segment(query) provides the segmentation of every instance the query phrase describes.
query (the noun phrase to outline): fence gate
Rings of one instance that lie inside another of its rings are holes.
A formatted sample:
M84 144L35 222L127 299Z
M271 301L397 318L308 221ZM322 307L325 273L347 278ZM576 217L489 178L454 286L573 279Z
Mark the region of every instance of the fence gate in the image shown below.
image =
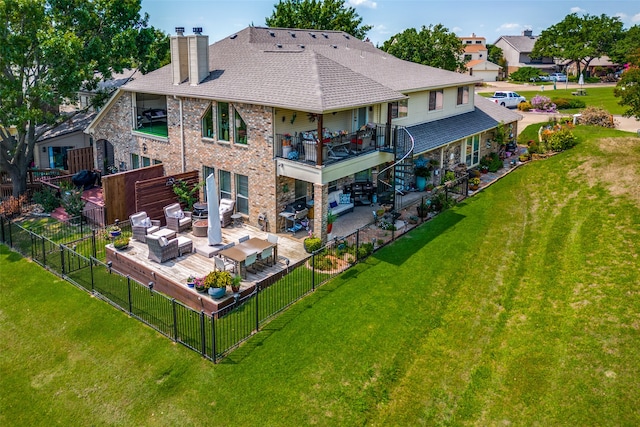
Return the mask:
M72 149L67 152L68 160L67 158L69 173L74 174L82 170L93 170L94 166L93 147L86 147L84 148L80 148Z

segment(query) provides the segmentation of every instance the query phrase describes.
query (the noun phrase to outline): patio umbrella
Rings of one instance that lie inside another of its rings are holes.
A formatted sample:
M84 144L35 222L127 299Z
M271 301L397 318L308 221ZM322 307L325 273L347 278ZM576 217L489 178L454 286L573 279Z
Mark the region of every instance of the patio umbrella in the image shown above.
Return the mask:
M581 89L583 88L584 82L584 78L582 72L579 77L579 79L578 84L579 84Z
M222 243L221 226L219 219L219 203L217 193L217 188L213 174L210 174L206 179L206 189L208 213L208 242L209 246L217 245Z

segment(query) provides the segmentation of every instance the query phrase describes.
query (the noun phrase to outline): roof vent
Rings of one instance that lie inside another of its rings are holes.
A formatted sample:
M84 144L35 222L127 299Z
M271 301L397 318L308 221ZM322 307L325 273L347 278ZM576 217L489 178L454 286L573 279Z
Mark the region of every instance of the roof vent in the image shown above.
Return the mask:
M282 48L282 44L276 44L276 47L281 48Z
M229 38L233 40L233 39L237 38L237 34L234 34L229 37Z
M321 33L323 37L327 38L328 40L328 35L325 33Z
M268 32L271 37L275 37L275 32L273 31L268 31Z
M335 50L336 49L339 47L337 45L331 45L331 48L332 46Z
M296 37L296 33L292 31L289 31L289 34L292 35L290 36L294 38Z
M193 27L192 32L193 30L193 33L197 35L201 35L202 31L203 31L202 27Z
M305 48L305 45L301 44L298 46L303 49Z
M178 36L180 36L184 35L185 29L184 27L175 27L175 32L176 32Z
M343 35L346 39L350 39L350 36L347 34L343 34Z
M309 34L312 38L316 38L316 34L312 32L309 32Z

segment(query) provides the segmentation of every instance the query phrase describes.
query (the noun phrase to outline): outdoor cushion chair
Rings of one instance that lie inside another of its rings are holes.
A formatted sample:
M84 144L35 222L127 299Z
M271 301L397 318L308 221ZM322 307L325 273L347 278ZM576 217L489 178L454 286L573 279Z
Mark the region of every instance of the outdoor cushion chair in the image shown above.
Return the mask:
M278 245L277 247L278 241L278 236L274 234L270 233L268 233L267 237L267 241L275 245L274 248L274 265L278 257Z
M167 224L167 228L177 232L182 232L187 230L191 228L192 221L191 220L191 212L183 212L179 203L175 203L164 207L165 218Z
M146 211L142 211L129 216L130 220L133 238L141 242L146 242L146 235L151 234L159 230L161 224L159 220L151 220L147 215Z
M179 256L179 248L178 239L176 238L169 240L165 237L161 237L154 235L146 235L146 241L149 251L148 258L159 263L163 263Z
M221 225L222 227L226 227L231 224L232 220L231 215L233 215L235 205L235 201L231 199L225 198L221 198L219 204L219 214Z
M273 265L272 259L273 255L274 248L272 247L268 247L263 250L259 255L259 265L261 268L265 268L269 266Z
M216 270L221 271L231 271L235 272L235 263L227 261L225 261L222 257L218 256L214 256L215 266Z

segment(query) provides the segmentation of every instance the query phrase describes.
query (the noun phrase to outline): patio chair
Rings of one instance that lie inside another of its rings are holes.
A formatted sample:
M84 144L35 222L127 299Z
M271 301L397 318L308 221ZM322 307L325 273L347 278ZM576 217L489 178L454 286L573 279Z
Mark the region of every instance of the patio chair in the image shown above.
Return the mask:
M146 235L146 242L149 250L148 257L151 260L159 263L163 263L167 261L178 257L179 251L178 239L176 238L169 240L167 238L154 235Z
M274 265L278 257L278 245L277 247L278 241L278 236L274 234L268 233L267 237L267 241L270 243L274 244Z
M221 257L219 256L214 256L215 268L219 271L231 271L235 272L235 263L226 261Z
M183 212L179 203L175 203L164 207L165 218L167 224L167 228L177 232L182 232L187 230L191 228L192 221L191 220L191 212Z
M231 199L225 198L221 198L219 205L219 217L222 227L226 227L231 224L232 220L231 215L233 215L235 205L235 201Z
M146 242L146 236L155 232L159 230L161 224L159 220L151 220L145 211L141 211L130 216L130 222L133 236L132 237L137 240L144 243Z
M254 266L257 260L257 252L247 255L247 256L244 262L245 270L245 274L244 278L246 278L246 272L248 272L250 267ZM251 272L255 274L255 270Z
M273 265L273 262L268 261L271 260L273 256L273 252L274 248L270 247L265 249L261 252L259 259L259 265L261 268L265 268Z

